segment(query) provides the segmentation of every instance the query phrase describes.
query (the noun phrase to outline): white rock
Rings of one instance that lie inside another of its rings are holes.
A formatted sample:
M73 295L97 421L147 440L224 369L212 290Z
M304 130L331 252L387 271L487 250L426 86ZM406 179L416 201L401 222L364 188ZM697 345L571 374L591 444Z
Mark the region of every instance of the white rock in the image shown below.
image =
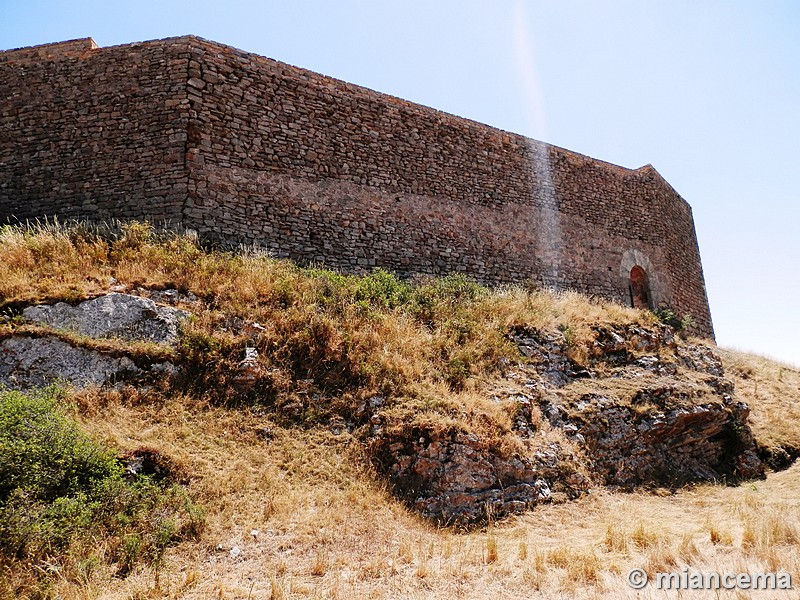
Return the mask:
M46 325L57 329L73 331L82 335L97 338L115 337L135 341L140 340L171 344L175 344L178 339L178 326L180 321L190 315L186 311L159 305L149 299L122 293L111 293L83 302L74 307L62 302L52 305L41 305L27 308L22 312L25 318L39 325Z

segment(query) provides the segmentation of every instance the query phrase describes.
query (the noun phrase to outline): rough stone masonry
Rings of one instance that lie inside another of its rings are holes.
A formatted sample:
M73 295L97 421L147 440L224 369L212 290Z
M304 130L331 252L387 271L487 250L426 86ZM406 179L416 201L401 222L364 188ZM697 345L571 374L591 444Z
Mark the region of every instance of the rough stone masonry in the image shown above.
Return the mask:
M691 208L651 165L631 170L201 38L188 36L99 49L90 38L0 52L0 223L50 216L84 219L143 219L196 231L209 243L254 245L303 263L318 262L355 273L381 266L405 275L462 272L488 284L528 281L560 289L569 288L636 306L665 307L694 318L694 333L714 337Z

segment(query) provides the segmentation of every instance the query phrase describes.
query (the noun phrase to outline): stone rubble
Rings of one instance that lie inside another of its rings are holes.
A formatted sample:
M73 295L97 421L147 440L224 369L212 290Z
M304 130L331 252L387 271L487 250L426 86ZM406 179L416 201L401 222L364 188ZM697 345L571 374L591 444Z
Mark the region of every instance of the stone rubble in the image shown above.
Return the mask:
M238 363L236 371L233 378L233 382L238 391L243 392L251 389L259 379L262 371L259 359L259 354L256 348L247 346L244 352L244 358Z

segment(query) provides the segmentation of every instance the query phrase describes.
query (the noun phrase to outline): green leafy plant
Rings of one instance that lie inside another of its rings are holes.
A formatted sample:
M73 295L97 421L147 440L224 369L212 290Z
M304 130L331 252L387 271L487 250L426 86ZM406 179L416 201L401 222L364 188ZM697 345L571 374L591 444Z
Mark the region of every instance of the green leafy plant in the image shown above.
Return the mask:
M431 327L453 318L460 311L482 298L488 296L489 290L465 275L459 274L450 274L419 285L414 288L410 303L411 312L417 320Z
M4 503L15 490L24 490L32 501L53 502L58 498L71 496L97 485L101 480L120 475L120 468L111 452L99 446L82 433L59 407L64 394L57 387L31 394L9 391L0 394L0 504Z
M203 511L192 503L182 486L169 481L155 481L146 476L126 477L122 466L111 449L96 442L80 430L77 424L64 409L65 393L56 386L33 392L0 391L0 559L26 561L65 554L72 548L92 548L98 540L107 540L109 557L118 562L121 575L127 573L134 564L140 561L158 566L165 549L177 541L198 535L203 523Z
M368 275L354 279L354 286L353 301L366 303L375 308L386 310L390 310L407 303L411 297L411 287L407 283L402 281L394 274L386 270L378 268Z
M680 318L671 308L662 308L654 311L654 313L661 322L671 327L676 331L680 331L690 329L694 324L694 320L692 316L687 314Z

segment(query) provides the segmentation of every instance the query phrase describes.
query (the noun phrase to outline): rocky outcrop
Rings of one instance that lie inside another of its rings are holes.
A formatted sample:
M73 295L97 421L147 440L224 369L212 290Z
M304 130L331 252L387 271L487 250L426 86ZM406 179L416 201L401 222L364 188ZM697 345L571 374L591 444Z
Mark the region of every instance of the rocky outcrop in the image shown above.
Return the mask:
M241 392L249 390L253 387L260 377L262 369L260 364L258 351L255 347L245 347L244 357L238 364L233 379L233 383L237 390Z
M515 326L508 332L507 337L515 343L520 353L526 359L524 364L534 369L541 376L542 383L557 387L563 386L573 379L591 376L589 372L569 358L566 351L567 344L566 339L562 332L531 329L524 326Z
M520 452L504 455L474 434L455 430L440 432L422 429L414 429L399 435L379 436L371 448L395 485L395 491L423 516L445 524L478 522L493 517L522 512L542 503L551 501L555 494L565 499L578 497L589 489L590 481L581 471L581 466L576 457L557 444L546 444L537 449L529 447Z
M538 358L545 352L547 360L535 360L521 366L522 379L526 387L538 389L538 405L549 423L584 448L587 466L606 484L629 487L646 484L670 485L693 481L752 478L763 476L764 468L756 453L756 445L747 423L749 408L734 398L733 383L723 377L722 362L707 346L679 343L669 327L647 328L636 326L614 327L606 325L594 327L595 339L589 344L586 368L582 369L570 361L568 345L538 332L517 330L512 334L522 353ZM592 381L580 383L576 380L585 378Z
M645 485L673 486L692 481L736 480L761 477L765 473L747 422L749 408L734 398L733 384L725 378L720 361L708 347L679 342L668 327L654 327L597 325L593 330L594 339L578 347L569 344L562 331L540 331L523 326L511 327L507 337L516 344L521 356L520 364L508 368L490 397L510 408L517 452L503 453L486 440L462 431L438 432L417 428L374 431L373 452L398 494L423 515L440 522L481 522L489 515L499 516L519 512L544 502L578 497L594 484L628 488Z
M586 394L569 410L562 405L553 405L546 411L553 425L562 429L585 448L589 466L606 484L630 487L646 484L677 485L685 482L758 477L763 476L763 467L755 452L755 445L746 423L749 410L743 403L729 399L692 403L661 409L654 407L641 411L636 405L628 406L617 398L595 394ZM644 391L642 395L680 393L670 387Z
M70 331L93 338L118 338L131 341L149 341L173 345L177 342L179 322L188 316L188 312L171 307L158 305L151 299L132 295L113 292L87 301L74 306L61 302L53 305L42 305L29 307L23 310L24 318L35 324L48 326L54 329Z
M141 372L132 360L126 356L118 357L105 355L97 351L73 346L57 338L51 337L34 338L30 337L13 337L0 341L0 385L13 388L28 388L45 386L54 382L65 382L75 387L100 386L120 381L126 377Z
M31 388L61 382L75 387L104 386L130 381L142 382L154 379L168 379L175 375L177 368L171 362L147 362L141 365L125 353L124 347L113 351L80 344L79 340L67 336L38 332L10 336L0 341L0 386L15 388ZM23 316L29 323L58 331L72 333L96 339L116 338L126 341L146 341L169 345L177 344L179 323L190 314L179 309L159 305L149 299L126 294L110 293L72 306L62 302L52 305L31 306L23 310Z

